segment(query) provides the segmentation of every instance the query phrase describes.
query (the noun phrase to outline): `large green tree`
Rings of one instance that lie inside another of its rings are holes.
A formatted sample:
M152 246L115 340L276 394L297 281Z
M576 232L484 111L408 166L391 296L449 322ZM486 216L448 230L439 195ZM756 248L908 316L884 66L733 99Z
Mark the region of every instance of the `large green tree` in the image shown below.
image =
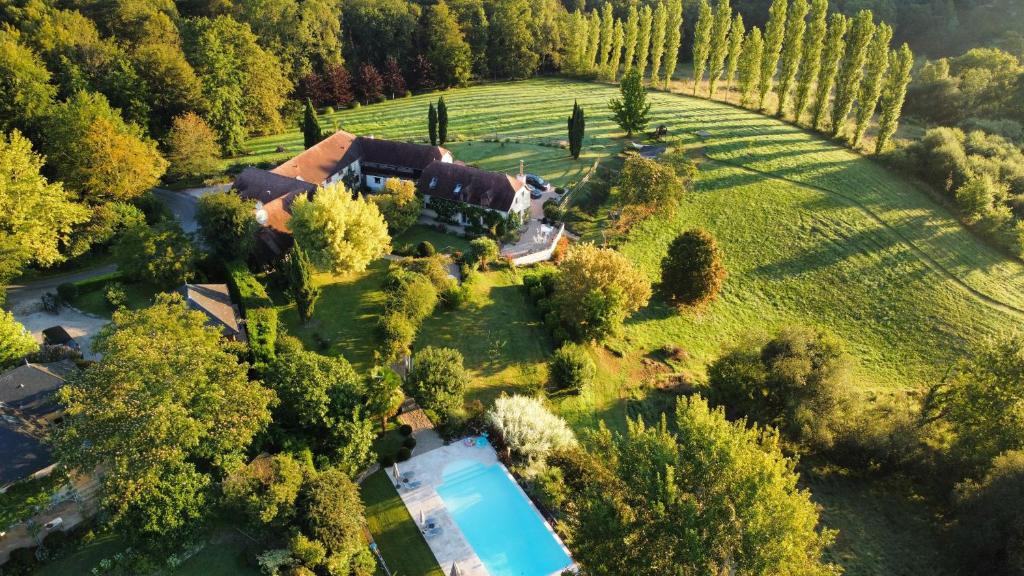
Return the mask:
M831 94L836 82L839 64L845 50L845 38L850 22L849 18L839 13L833 13L829 18L828 28L821 60L821 69L817 83L811 125L815 129L822 130L829 110Z
M680 48L682 43L683 11L683 5L682 0L668 0L668 16L666 38L666 51L664 59L664 87L667 90L677 67Z
M870 121L874 115L878 103L889 66L889 46L893 33L892 28L884 23L880 23L870 44L868 50L865 73L857 98L857 109L855 115L856 123L851 143L855 148L860 142L866 132Z
M633 133L645 129L649 121L649 116L651 104L646 101L646 88L645 90L639 67L625 74L620 83L620 89L621 97L608 102L613 115L612 119L616 121L621 128L627 132L627 137L632 137Z
M304 247L314 265L323 270L331 270L337 273L362 271L373 260L387 253L390 248L390 241L387 225L376 204L360 196L355 199L343 184L335 183L318 190L311 201L303 195L292 204L292 218L287 222L296 240Z
M731 24L732 10L729 0L719 0L716 6L710 38L709 77L709 97L713 97L717 83L721 76L729 48L729 32Z
M213 255L225 261L236 259L245 260L251 252L254 244L254 238L259 226L255 219L255 203L241 198L238 194L229 191L206 195L199 200L196 210L196 220L199 226L199 232L206 246Z
M308 97L306 100L301 128L303 133L303 138L304 148L308 149L319 143L323 138L323 130L320 125L316 111Z
M61 462L70 469L90 474L99 467L100 501L109 519L127 538L169 546L187 533L208 510L208 488L222 471L239 461L255 435L269 423L274 393L247 378L247 366L228 350L218 331L206 325L207 319L203 313L189 310L179 296L159 295L154 306L138 311L120 310L94 340L93 349L102 359L68 381L59 394L66 409L64 425L55 432L55 443Z
M831 114L831 132L834 137L838 137L845 129L848 116L853 107L864 71L863 67L867 56L867 49L876 30L871 10L860 10L853 20L845 50L836 78L836 91Z
M289 284L300 318L305 322L312 318L316 303L320 295L320 290L313 277L313 268L305 252L298 243L295 242L289 256Z
M561 471L566 485L564 511L567 529L572 534L574 557L592 576L661 576L679 573L680 566L695 574L718 574L726 567L737 574L797 574L823 576L834 574L837 568L824 561L821 555L834 538L832 530L818 531L819 515L809 492L798 488L794 463L783 455L775 433L728 421L721 410L712 410L701 396L680 397L675 411L675 433L670 432L663 418L661 425L649 427L639 420L629 422L625 433L612 433L603 426L585 442L591 450L556 453L547 460Z
M163 289L172 289L192 280L195 275L196 250L190 238L184 234L177 220L165 220L152 227L140 223L130 227L122 233L114 247L114 254L120 270L133 280L144 282Z
M610 2L605 2L601 8L600 17L599 46L596 64L598 70L603 75L608 76L607 69L610 59L614 35L614 23L613 8Z
M753 106L755 95L759 92L760 67L763 56L764 44L760 28L753 26L743 44L738 73L741 106Z
M809 8L807 0L792 0L788 13L781 57L781 67L776 90L778 98L776 114L780 117L784 114L798 69L804 43L804 35L806 28L806 18Z
M470 377L463 364L463 356L459 351L451 348L439 348L428 346L415 354L411 368L406 378L406 385L410 393L420 405L444 418L462 408L465 391L469 384Z
M4 367L37 350L39 346L31 334L14 317L10 312L0 309L0 367Z
M532 20L533 13L529 3L525 0L495 0L491 21L501 23L490 28L490 51L491 57L490 70L499 77L508 78L526 78L534 74L540 63L540 57L534 49L537 40L531 35L528 25Z
M280 401L274 411L274 422L291 431L319 439L330 434L338 422L351 419L353 413L358 411L364 391L363 381L343 356L331 357L303 350L282 354L278 354L265 375L266 385L276 392Z
M715 19L711 8L707 0L701 0L698 10L698 16L695 26L692 50L693 82L693 94L696 94L698 86L703 79L712 48L712 32ZM714 82L713 69L712 71L712 86Z
M651 44L651 65L650 80L652 85L657 85L658 83L662 60L665 52L665 41L667 32L668 18L668 12L664 0L659 0L657 7L655 9L652 23Z
M641 78L645 75L649 60L651 48L651 42L653 22L653 12L651 6L646 4L641 7L640 11L636 61L636 67L640 72Z
M394 238L415 224L423 208L423 200L415 194L415 184L409 181L390 177L385 183L384 188L370 198L376 205L387 223L389 232Z
M737 13L734 18L730 29L729 38L729 48L727 56L725 74L727 89L727 98L732 89L733 82L737 75L740 65L740 59L743 53L743 46L746 33L742 15Z
M16 128L23 130L35 127L35 123L48 113L56 94L56 88L51 83L51 75L45 64L36 53L20 42L16 33L9 30L0 30L0 92L3 96L0 100L0 133Z
M788 0L773 0L769 12L769 19L765 27L763 52L759 74L758 91L758 109L764 109L766 96L771 91L785 37L785 25L787 16Z
M353 567L359 564L360 555L366 553L365 535L366 525L363 506L358 487L342 469L329 468L320 472L307 485L304 491L304 521L310 535L325 545L327 554L326 561L328 574L353 574Z
M469 79L472 72L472 55L471 50L455 17L444 0L440 0L435 4L427 8L425 28L426 55L436 75L435 79L444 87L464 85Z
M41 156L33 152L31 142L16 130L8 134L0 133L0 227L0 286L19 274L27 264L48 266L62 262L65 257L61 247L70 241L74 227L89 220L89 209L75 201L59 182L50 183L41 173L44 161Z
M824 43L827 30L828 0L812 0L809 15L809 23L804 39L797 82L794 106L794 119L799 122L810 103L813 87L818 81L824 47Z
M189 112L173 119L171 127L165 139L166 150L166 158L169 162L168 173L174 177L181 178L199 177L214 173L217 169L220 153L216 132L197 114Z
M883 89L881 99L881 109L875 147L875 154L883 153L891 138L896 132L900 115L904 104L907 91L907 87L910 82L914 59L911 51L908 45L904 43L898 51L893 51L890 56L891 65Z
M979 481L968 481L959 487L955 505L956 519L953 542L957 559L963 574L980 576L986 574L1020 574L1019 558L1024 557L1024 537L1021 532L1021 527L1024 522L1024 452L1016 450L1004 453L996 458L989 469Z
M698 306L711 301L716 297L726 277L726 270L722 261L721 252L714 237L707 231L700 229L693 229L678 235L670 244L661 264L661 284L663 291L678 303L689 306Z
M634 66L636 57L640 32L640 15L635 4L630 4L626 21L624 27L624 54L623 59L625 71L627 71Z

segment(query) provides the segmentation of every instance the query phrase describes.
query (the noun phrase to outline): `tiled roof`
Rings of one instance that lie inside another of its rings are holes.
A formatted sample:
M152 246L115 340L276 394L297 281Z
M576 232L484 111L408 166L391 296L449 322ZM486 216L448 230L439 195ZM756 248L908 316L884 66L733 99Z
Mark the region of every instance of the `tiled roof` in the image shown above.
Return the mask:
M417 183L417 191L422 194L466 203L504 212L509 211L517 193L525 184L510 176L500 173L487 171L463 165L451 163L434 162L424 170Z
M266 204L275 199L293 192L300 192L304 191L308 193L315 191L316 185L253 167L247 167L236 179L233 185L243 199L259 201Z
M290 178L298 179L317 185L321 185L332 175L337 172L340 163L356 142L357 136L344 131L339 131L330 136L291 159L284 162L272 170L273 173Z
M226 284L186 284L178 290L184 297L190 308L203 312L209 317L211 324L222 328L223 333L230 335L237 335L241 332L236 309L233 304Z
M356 144L357 148L355 153L361 161L377 164L407 167L420 172L433 162L442 160L445 154L450 152L442 147L388 140L384 140L365 137L359 137Z

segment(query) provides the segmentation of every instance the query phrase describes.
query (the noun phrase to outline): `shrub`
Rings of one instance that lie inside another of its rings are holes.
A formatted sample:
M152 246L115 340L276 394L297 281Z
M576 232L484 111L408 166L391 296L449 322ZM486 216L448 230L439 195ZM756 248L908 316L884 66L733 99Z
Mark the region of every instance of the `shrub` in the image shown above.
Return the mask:
M397 452L396 458L398 462L402 462L406 461L411 458L412 452L410 448L403 446Z
M481 267L486 269L489 263L497 260L500 255L500 249L498 245L494 240L484 237L471 240L470 247L470 251L467 258L468 262L477 267Z
M438 297L437 290L429 278L422 274L409 272L399 269L395 269L390 272L384 286L387 296L384 309L389 313L403 315L415 326L432 313L436 305Z
M438 254L433 256L404 261L401 264L403 269L413 273L421 274L427 277L438 290L443 290L451 286L454 282L453 278L449 275L448 264L450 260L448 256Z
M128 298L125 286L119 282L113 282L106 287L104 294L105 300L111 308L116 310L126 306Z
M381 467L386 468L391 466L395 463L395 459L394 455L387 454L380 456L379 461Z
M957 520L955 532L958 557L963 564L964 574L1020 574L1020 560L1024 555L1024 540L1021 536L1020 528L1024 523L1024 451L1008 451L995 458L989 470L979 482L969 481L960 487L956 504Z
M404 440L402 444L405 447L412 449L417 445L417 441L415 437L411 436L407 436Z
M428 257L432 256L436 254L436 250L432 243L425 240L420 242L417 246L416 253L418 257Z
M469 291L467 287L463 285L452 285L447 288L441 293L440 298L446 307L450 309L460 309L465 305L469 298Z
M565 212L559 205L559 203L553 200L548 200L543 205L543 211L546 218L553 221L560 221L564 218Z
M691 306L697 306L710 302L717 296L726 276L726 271L722 261L721 253L713 236L705 230L695 229L683 233L676 237L669 246L668 251L661 264L662 276L662 288L672 301Z
M387 359L393 360L398 359L406 354L415 337L416 328L405 315L398 313L387 313L381 316L378 325L383 341L383 351Z
M469 375L463 365L463 356L458 350L428 346L415 355L413 365L407 376L406 383L418 403L426 409L435 411L444 417L456 411L462 406L464 394L469 381Z
M404 436L408 437L412 434L413 430L412 426L407 424L402 424L399 428L399 433Z
M575 445L576 439L566 422L552 413L536 398L517 395L499 397L487 415L488 422L512 452L530 461L542 460L551 452Z
M66 303L71 303L79 294L79 287L73 283L63 283L57 286L57 294L62 301Z
M255 363L267 363L275 359L275 351L274 346L277 339L278 315L276 308L258 308L249 310L246 317L247 321L246 326L249 340L249 344Z
M596 366L585 348L579 345L570 343L564 345L555 352L550 363L549 371L551 382L555 388L578 392L591 383L596 375Z

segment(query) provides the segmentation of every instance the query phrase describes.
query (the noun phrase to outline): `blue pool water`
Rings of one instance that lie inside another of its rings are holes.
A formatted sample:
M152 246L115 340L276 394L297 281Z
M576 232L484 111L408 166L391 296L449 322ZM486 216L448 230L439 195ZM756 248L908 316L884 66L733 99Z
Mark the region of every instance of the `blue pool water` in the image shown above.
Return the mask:
M448 511L469 543L480 558L491 576L551 576L572 565L571 559L532 504L499 464L487 465L474 461L460 460L448 464L443 471L443 483L436 489Z

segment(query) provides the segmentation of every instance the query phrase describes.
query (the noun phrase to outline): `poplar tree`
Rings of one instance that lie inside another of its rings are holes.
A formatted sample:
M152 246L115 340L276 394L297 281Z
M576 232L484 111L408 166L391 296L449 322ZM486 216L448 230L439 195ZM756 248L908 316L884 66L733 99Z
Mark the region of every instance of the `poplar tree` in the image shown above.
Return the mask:
M609 2L605 2L602 7L601 12L600 39L599 54L596 63L600 72L605 72L609 62L613 43L614 25L613 9Z
M618 71L622 56L622 51L624 40L624 34L623 25L621 20L616 20L613 27L613 39L611 55L607 68L607 75L609 79L613 81L617 80Z
M846 119L852 108L863 74L863 69L867 54L867 50L875 29L871 10L861 10L854 18L846 48L836 79L836 94L832 109L831 126L832 136L837 137L842 133L845 126Z
M626 72L633 67L636 54L640 23L639 21L640 17L636 6L631 4L629 10L624 30L624 67Z
M651 67L650 80L652 84L657 84L659 76L662 58L665 50L665 41L668 15L666 7L664 2L659 2L657 7L654 12L651 40Z
M697 20L695 25L692 51L693 61L693 93L695 96L699 84L703 78L711 50L711 41L714 18L708 0L700 0Z
M845 36L849 26L849 18L839 13L833 13L830 17L825 43L821 59L821 67L817 84L816 97L812 117L811 125L817 130L821 130L838 71L838 65L845 49Z
M764 44L761 30L757 27L753 27L744 41L739 62L739 78L741 99L740 100L741 105L748 107L753 103L753 99L758 90L758 85L760 78L760 69L763 56Z
M312 317L316 302L321 294L313 279L313 268L305 252L298 243L295 243L290 254L289 263L289 281L292 293L301 319L305 322Z
M789 10L783 47L780 76L777 86L778 100L776 114L780 117L784 115L786 105L800 61L808 9L807 0L793 0Z
M824 41L827 30L827 22L828 0L812 0L808 29L805 35L794 105L794 119L799 122L809 103L813 85L817 82L821 66L821 60Z
M672 77L677 67L679 51L681 46L683 18L683 7L682 0L668 0L668 16L665 63L664 65L665 73L665 89L667 90Z
M601 24L600 17L596 10L590 12L588 22L589 42L585 59L587 71L592 73L597 62L598 55L600 44Z
M640 10L639 27L638 34L637 47L636 66L639 70L642 76L646 73L650 52L653 21L653 13L650 5L645 5Z
M851 144L855 147L859 144L867 129L869 122L874 115L881 93L883 84L889 65L889 47L893 34L892 28L884 23L880 23L869 47L865 73L857 99L856 124Z
M732 89L732 83L736 76L744 40L745 32L745 28L741 13L737 13L734 18L731 27L729 39L729 49L727 57L726 70L727 92L727 98Z
M758 91L759 97L757 107L763 109L767 94L771 91L773 78L777 71L778 63L785 34L785 26L787 11L787 0L773 0L769 13L769 19L766 26L764 36L764 47L761 61Z
M586 55L589 44L588 21L586 17L580 10L576 10L571 16L571 27L568 36L566 60L568 67L573 74L580 74L586 72Z
M312 105L311 100L307 98L302 126L304 141L304 147L307 149L319 143L322 139L322 132L315 109Z
M438 145L442 146L447 142L448 122L448 115L447 106L444 100L443 96L441 96L438 101L437 107L438 139Z
M436 110L433 103L430 102L428 112L428 129L429 139L432 146L437 146L437 140L438 118Z
M875 150L876 155L882 153L897 129L899 119L905 99L907 88L911 78L911 72L913 65L913 55L908 45L904 43L898 51L892 51L889 57L890 66L881 98L881 108Z
M709 81L709 97L713 96L715 88L724 68L725 59L729 49L728 38L729 29L731 24L732 11L729 0L719 0L716 8L711 35L711 46Z
M585 116L583 108L578 105L578 102L574 102L573 110L571 115L568 119L568 133L570 153L574 159L578 159L580 155L585 132Z

